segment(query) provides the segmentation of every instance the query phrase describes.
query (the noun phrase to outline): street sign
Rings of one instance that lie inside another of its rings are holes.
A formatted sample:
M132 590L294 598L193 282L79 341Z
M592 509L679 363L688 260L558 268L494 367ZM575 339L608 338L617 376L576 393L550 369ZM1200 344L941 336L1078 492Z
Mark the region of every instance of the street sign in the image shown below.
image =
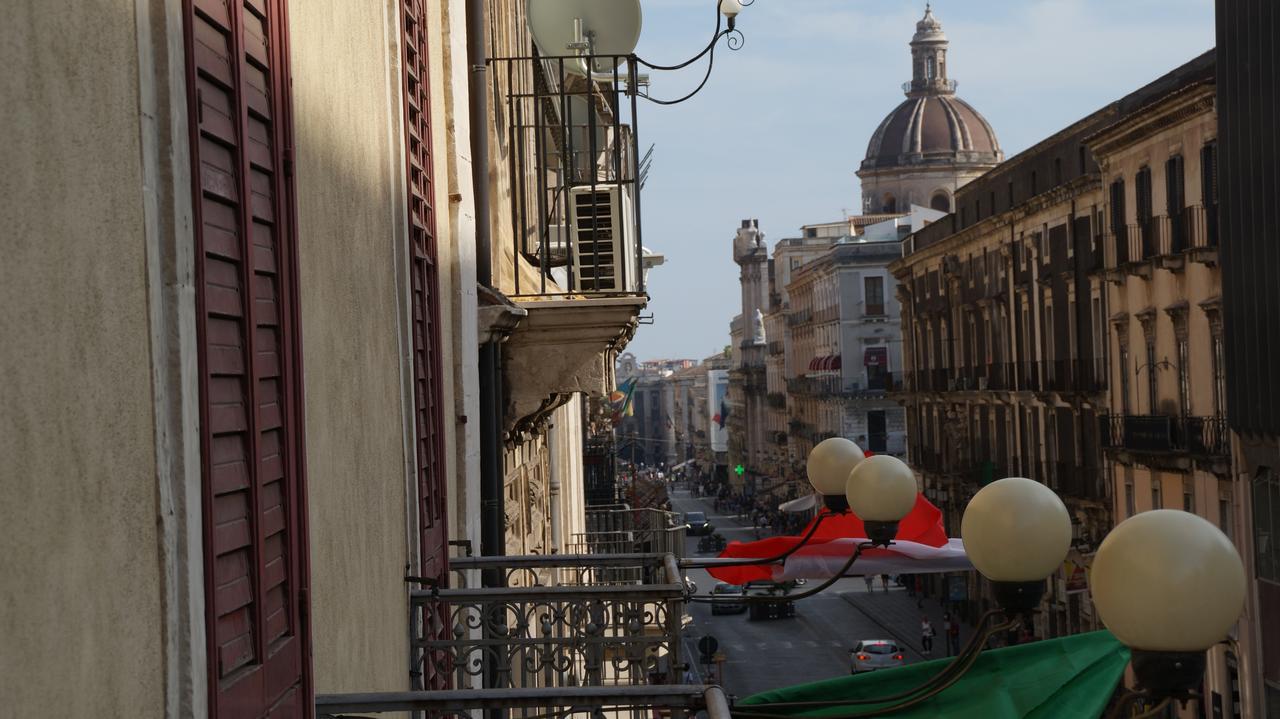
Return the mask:
M699 640L698 647L703 659L703 664L710 664L713 656L719 648L718 640L713 635L706 635Z

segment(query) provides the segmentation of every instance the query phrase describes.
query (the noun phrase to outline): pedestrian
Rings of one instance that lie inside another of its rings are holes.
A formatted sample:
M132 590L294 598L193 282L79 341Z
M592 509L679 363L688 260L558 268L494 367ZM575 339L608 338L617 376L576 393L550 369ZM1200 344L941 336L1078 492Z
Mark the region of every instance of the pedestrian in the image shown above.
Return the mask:
M950 655L958 655L960 652L960 625L958 616L952 618L950 625L947 629L947 640L949 647L949 651Z
M874 575L867 574L869 575L864 575L864 579L868 594L873 593L874 587Z
M935 632L927 616L922 615L921 620L921 643L923 656L931 656L932 651L933 639Z
M883 588L886 593L889 591L889 574L881 574L881 579Z

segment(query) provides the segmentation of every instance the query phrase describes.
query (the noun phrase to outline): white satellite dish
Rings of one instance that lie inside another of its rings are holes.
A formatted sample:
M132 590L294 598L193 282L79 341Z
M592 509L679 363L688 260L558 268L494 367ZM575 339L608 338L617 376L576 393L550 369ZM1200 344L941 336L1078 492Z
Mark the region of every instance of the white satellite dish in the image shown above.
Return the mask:
M642 24L640 0L527 0L527 12L529 29L541 54L548 57L571 56L585 56L589 51L596 57L593 72L610 72L622 61L598 56L625 56L633 52L639 40ZM565 70L582 75L587 75L586 62L565 62Z

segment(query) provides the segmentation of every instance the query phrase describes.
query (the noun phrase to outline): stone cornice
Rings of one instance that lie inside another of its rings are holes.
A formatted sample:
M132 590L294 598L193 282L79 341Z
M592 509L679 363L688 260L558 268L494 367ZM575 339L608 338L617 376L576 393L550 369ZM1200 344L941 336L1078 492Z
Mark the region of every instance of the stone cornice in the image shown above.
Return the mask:
M960 249L968 243L1007 228L1030 216L1064 205L1069 206L1070 202L1092 191L1101 189L1101 177L1097 174L1086 174L1038 195L1010 209L982 220L922 249L917 250L890 264L889 269L899 280L908 275L910 269L921 263ZM904 242L911 242L914 236L909 236ZM1000 237L997 243L1004 244L1004 238Z
M1086 143L1100 163L1105 162L1110 156L1177 124L1202 114L1213 112L1216 94L1215 84L1207 81L1201 81L1175 91L1158 101L1135 111L1123 119L1085 138Z

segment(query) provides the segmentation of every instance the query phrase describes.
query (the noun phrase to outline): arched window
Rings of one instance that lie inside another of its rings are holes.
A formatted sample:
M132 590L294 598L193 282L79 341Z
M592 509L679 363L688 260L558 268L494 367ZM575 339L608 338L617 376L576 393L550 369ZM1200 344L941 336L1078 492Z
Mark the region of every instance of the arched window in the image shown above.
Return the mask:
M937 74L937 70L936 59L930 56L927 60L927 73L926 75L927 79L931 80L935 78Z
M946 192L937 192L931 197L930 206L933 209L945 212L951 212L951 207L950 198Z
M882 205L882 212L887 213L893 213L897 211L897 205L895 197L891 194L887 193L884 197Z

